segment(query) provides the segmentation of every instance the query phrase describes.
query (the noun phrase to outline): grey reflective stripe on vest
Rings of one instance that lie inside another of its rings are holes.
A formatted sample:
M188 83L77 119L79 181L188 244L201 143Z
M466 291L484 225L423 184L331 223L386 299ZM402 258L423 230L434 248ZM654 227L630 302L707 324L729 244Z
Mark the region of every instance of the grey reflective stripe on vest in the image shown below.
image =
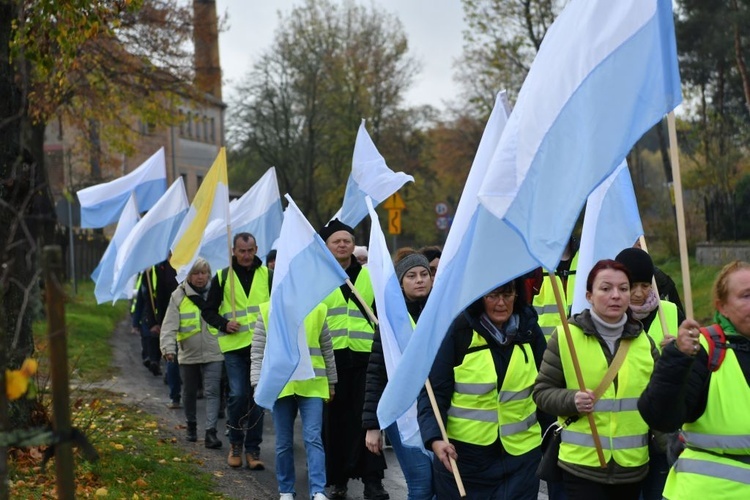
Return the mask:
M629 436L611 438L601 437L603 445L610 440L613 450L630 449L644 447L648 445L648 438L646 434L643 435ZM596 448L592 434L574 432L567 430L563 430L561 438L563 443L581 446L591 448Z
M678 473L691 473L750 485L750 475L747 468L737 467L728 464L712 462L711 461L680 457L674 465L674 470Z
M260 311L260 309L259 305L251 305L247 307L247 312L251 314L259 313Z
M330 334L332 338L335 337L339 337L346 336L347 334L347 329L336 329L334 330L330 330Z
M309 350L310 356L322 356L322 351L320 347L309 347Z
M327 315L329 316L342 315L347 313L347 307L343 306L341 307L329 308L328 311Z
M243 317L247 315L247 310L246 310L241 309L237 310L235 314L235 318L238 318ZM224 314L223 313L223 317L228 320L232 320L232 313L231 311Z
M533 386L527 388L520 391L501 391L498 398L501 403L506 403L506 402L522 400L527 398L532 394Z
M603 399L596 402L594 406L594 411L601 412L614 412L637 411L637 404L638 398L625 398L621 399Z
M361 311L357 310L352 310L349 315L353 318L365 319L366 317Z
M324 368L314 368L314 373L316 377L326 377L327 375L326 369Z
M180 321L187 320L195 319L196 317L196 313L194 312L190 312L192 313L180 313L179 316Z
M451 406L448 411L448 415L453 417L484 422L496 423L498 419L497 410L492 410L470 409Z
M179 333L184 333L198 330L195 325L189 325L185 326L181 325L180 326L178 330Z
M355 339L372 340L374 335L374 332L357 331L349 331L349 338L351 339Z
M550 304L546 305L538 306L533 306L538 315L557 313L558 312L557 305L555 304Z
M724 435L714 435L683 431L683 434L686 439L688 444L706 449L735 449L750 448L750 435L736 435L732 436Z
M546 336L551 336L554 332L556 330L556 326L541 326L542 333Z
M242 325L240 325L237 333L241 332L245 332L250 330L250 325L244 324Z
M519 433L525 431L533 426L537 421L536 412L533 412L530 416L522 421L500 425L500 436L507 436Z
M478 395L487 394L495 388L495 383L462 383L456 382L454 386L454 390L456 393L472 395Z

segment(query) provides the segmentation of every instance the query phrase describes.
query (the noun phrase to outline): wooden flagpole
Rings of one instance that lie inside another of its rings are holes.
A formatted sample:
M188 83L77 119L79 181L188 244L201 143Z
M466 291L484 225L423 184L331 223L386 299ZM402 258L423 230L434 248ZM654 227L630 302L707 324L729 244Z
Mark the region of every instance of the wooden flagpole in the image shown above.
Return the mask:
M679 151L677 143L676 126L674 111L671 111L667 116L670 151L670 156L673 179L673 184L677 222L677 226L681 265L684 297L685 311L687 318L694 318L692 297L685 223L684 206L680 171L679 164Z
M571 360L573 364L577 381L581 391L585 391L586 389L582 373L567 319L567 312L564 310L560 288L555 275L553 271L547 270L555 297L558 310L571 356ZM601 442L595 422L593 413L588 413L587 416L599 461L602 468L606 468L607 464L603 452Z
M430 381L428 378L425 382L425 388L427 393L441 433L443 441L450 442L438 407ZM370 320L373 324L378 325L379 323L372 310L362 297L351 281L347 278L346 283L350 288L354 295L363 306ZM456 482L460 497L466 497L466 492L455 460L449 457L453 473L454 478Z
M230 299L232 320L236 321L235 289L234 283L233 258L232 245L231 228L230 224L227 224L227 240L229 256L229 267L227 275L227 280L230 286Z

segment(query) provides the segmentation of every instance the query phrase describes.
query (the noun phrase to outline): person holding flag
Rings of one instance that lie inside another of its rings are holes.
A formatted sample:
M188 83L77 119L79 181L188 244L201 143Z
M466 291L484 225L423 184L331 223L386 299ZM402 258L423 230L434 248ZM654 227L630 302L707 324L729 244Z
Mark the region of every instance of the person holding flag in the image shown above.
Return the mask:
M254 326L258 316L260 304L270 301L272 274L256 255L257 247L255 237L249 233L239 233L234 236L231 267L220 270L212 279L206 305L202 312L212 334L218 337L219 346L223 354L229 387L229 393L227 405L230 448L227 462L230 467L241 467L243 442L247 467L253 470L265 470L265 465L260 459L264 412L255 402L250 384L250 355Z
M411 248L401 248L396 253L395 274L401 287L411 321L416 324L424 307L432 287L432 279L430 269L430 262L427 257ZM376 412L377 406L388 379L386 363L380 329L376 329L371 353L367 369L365 397L362 419L363 428L367 431L365 440L367 448L373 453L380 454L382 449L381 431ZM408 500L431 500L434 496L430 456L418 447L406 445L402 442L401 434L395 422L386 428L385 432L395 452L408 487Z
M365 432L362 428L362 411L364 400L367 367L374 337L374 326L369 319L368 310L372 310L374 294L368 268L360 265L354 255L355 240L353 228L335 219L319 230L319 234L332 254L344 270L360 296L356 296L347 284L329 294L323 302L328 308L328 323L331 333L339 382L337 386L337 397L328 404L324 434L326 450L326 469L331 498L346 498L348 478L360 478L364 484L364 498L372 500L386 500L390 497L382 485L386 464L383 456L372 453L365 447Z
M433 470L435 493L439 499L460 498L450 462L451 457L456 461L469 499L537 499L539 484L535 471L541 457L541 425L552 419L540 414L530 396L546 345L535 311L527 302L523 292L523 279L517 278L492 290L474 302L454 321L441 345L431 369L429 378L450 442L443 439L426 390L421 391L418 401L419 428L426 448L434 451Z
M308 487L312 500L325 500L326 471L325 466L325 453L322 440L323 414L324 402L333 399L335 392L335 385L338 381L330 333L326 322L327 308L320 303L304 320L304 330L315 377L310 379L289 381L284 387L274 404L272 411L276 440L276 474L281 500L293 500L295 495L294 486L295 480L294 457L294 424L298 410L302 420L302 431L306 454L308 474ZM253 342L251 350L251 386L255 388L260 380L266 344L266 327L269 323L270 302L260 305L260 312L254 328Z
M552 334L534 388L533 399L541 410L557 416L562 428L558 461L567 495L571 500L597 498L638 499L643 481L648 472L649 452L649 428L637 411L636 400L648 383L659 353L654 342L643 330L641 323L633 317L629 307L632 279L628 268L613 259L597 261L587 276L586 297L591 307L576 315ZM569 333L563 330L569 325ZM582 388L578 380L586 384Z

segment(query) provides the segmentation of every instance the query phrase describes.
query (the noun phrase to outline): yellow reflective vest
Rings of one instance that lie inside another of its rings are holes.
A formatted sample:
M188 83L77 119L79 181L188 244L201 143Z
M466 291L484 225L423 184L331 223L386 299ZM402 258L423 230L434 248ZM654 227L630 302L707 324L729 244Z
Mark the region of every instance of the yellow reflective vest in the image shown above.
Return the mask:
M650 341L647 335L641 334L631 340L626 340L632 343L614 382L610 384L601 397L594 405L594 420L598 431L606 462L613 460L622 467L636 467L648 463L648 426L641 417L637 408L638 399L648 383L654 367ZM588 418L580 418L562 431L559 461L590 467L600 466ZM594 390L604 377L609 365L598 338L593 335L587 335L578 327L571 323L570 328L586 389ZM560 354L567 388L579 388L567 341L560 327L558 333ZM565 418L560 416L559 421L563 423Z
M538 323L547 341L555 330L561 323L553 288L549 274L545 272L539 294L534 297L532 304L538 316ZM566 285L563 291L562 280L559 276L555 275L559 288L564 294L562 298L564 309L568 315L573 302L578 260L578 253L576 253L571 262L569 274Z
M660 303L663 310L667 327L671 331L667 332L675 336L676 336L678 327L678 313L676 305L673 303L665 300L661 300ZM653 339L659 352L662 350L661 343L664 338L664 333L662 330L661 323L658 313L652 322L647 332L649 336Z
M179 306L179 328L175 339L180 342L196 334L201 332L201 312L197 305L185 295Z
M330 395L326 368L320 345L320 336L326 320L327 308L324 304L319 304L305 318L304 325L309 352L315 377L311 379L290 381L283 388L277 399L287 396L296 395L307 397L316 397L328 399ZM266 328L266 336L268 333L270 302L260 304L260 313Z
M449 438L477 445L490 445L500 438L503 447L509 454L517 456L528 452L541 445L541 430L536 413L537 408L531 396L535 380L538 373L533 352L529 344L517 344L513 346L513 351L507 371L499 391L497 387L497 373L492 355L485 339L475 331L472 335L472 341L462 363L454 368L454 390L447 416L447 433Z
M255 269L249 295L246 296L239 278L233 273L235 297L234 301L235 311L234 319L239 323L240 327L239 331L235 333L229 333L223 332L209 325L209 331L218 337L219 345L222 353L236 350L251 345L254 327L259 313L259 304L270 301L269 279L269 272L267 267L261 266ZM219 283L222 283L223 293L222 301L218 313L228 320L233 320L231 293L232 286L226 282L226 275L229 269L221 269L217 274Z
M683 433L687 447L679 457L669 473L663 495L669 500L685 500L715 498L725 500L745 500L750 498L750 390L733 349L727 349L725 357L719 369L711 374L706 408L702 416L694 422L683 424ZM701 343L708 352L708 344L702 335ZM722 456L729 454L735 457Z
M374 335L373 327L354 301L353 296L346 302L340 289L335 289L323 302L328 308L328 324L331 335L334 350L348 348L353 351L367 353L371 352ZM374 300L374 293L368 269L364 266L359 273L354 285L366 304L371 305Z

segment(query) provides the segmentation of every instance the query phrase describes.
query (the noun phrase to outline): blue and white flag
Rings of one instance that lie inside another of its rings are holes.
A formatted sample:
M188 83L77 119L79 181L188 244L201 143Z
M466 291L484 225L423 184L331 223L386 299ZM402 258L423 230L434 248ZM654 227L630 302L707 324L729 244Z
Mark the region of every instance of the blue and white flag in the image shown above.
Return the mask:
M378 406L378 420L382 427L388 426L409 409L417 397L427 378L436 354L451 323L464 309L485 293L519 275L538 267L538 263L530 257L521 237L503 221L494 217L478 203L477 193L483 179L486 175L493 155L507 122L509 112L505 92L498 95L482 137L464 188L441 258L433 288L413 334L393 377L389 376L389 380ZM515 172L507 172L507 176L514 176Z
M238 199L231 201L229 205L231 230L233 235L243 232L248 232L255 236L258 249L256 254L263 259L271 249L273 244L279 237L283 218L283 214L275 168L272 167L245 193ZM209 262L211 269L215 271L229 266L229 254L227 238L227 224L214 221L207 227L198 254ZM187 266L183 277L178 272L178 282L183 279L191 266Z
M110 291L115 296L122 293L126 284L131 277L144 270L167 259L171 243L175 237L183 219L188 212L189 206L182 178L178 177L162 197L136 225L119 248L115 262L113 283Z
M475 191L470 191L468 180L460 204L473 192L482 203L476 207L477 197L467 204L468 222L461 220L454 241L455 220L446 244L451 260L457 264L444 265L444 251L434 288L394 378L389 381L377 410L381 425L388 425L408 409L428 374L435 355L451 321L465 307L491 289L533 269L539 263L550 269L556 268L576 220L589 193L618 166L637 139L681 101L671 5L670 0L634 0L626 3L601 0L572 0L550 28L520 92L519 99L499 140L490 145L491 153L483 153L486 131L470 174L470 181L481 156L491 156ZM420 321L425 315L434 321Z
M636 141L682 101L675 41L671 0L634 0L623 2L600 0L572 0L548 31L521 90L492 167L479 192L481 203L496 217L504 219L522 235L530 252L547 270L556 268L587 197L621 163ZM506 164L512 164L517 177L505 178Z
M365 203L365 196L369 196L376 206L396 192L407 182L414 181L413 177L402 172L394 172L387 165L384 159L375 146L365 127L365 120L362 120L356 139L352 163L352 171L347 182L342 209L333 217L338 219L343 223L353 227L363 220L367 214L367 207Z
M141 212L149 210L160 198L165 193L167 186L166 167L164 149L160 147L158 151L137 168L128 174L112 181L83 189L77 192L81 210L81 228L101 228L117 221L130 196L131 192L135 193L137 210Z
M98 304L115 301L122 298L127 299L132 298L135 279L135 275L130 279L121 293L114 296L111 291L114 275L114 267L119 247L121 247L129 234L136 225L140 218L132 193L121 214L114 234L98 265L91 276L95 284L95 296Z
M290 380L303 380L315 377L309 353L304 326L304 318L333 291L346 281L347 275L289 195L285 195L289 203L284 215L272 285L265 352L259 382L255 392L255 402L262 407L271 409L279 394Z
M371 226L368 255L368 265L378 314L380 334L387 375L391 377L400 363L402 354L409 342L413 331L412 322L407 309L403 293L395 271L377 213L368 197L366 201L371 221ZM423 448L418 426L416 402L397 420L397 426L403 443L408 446Z
M588 197L582 230L578 259L577 276L571 313L578 313L590 306L586 300L586 278L594 264L602 259L614 259L621 250L632 247L638 238L644 233L633 186L627 163L623 161L617 169L601 184Z

